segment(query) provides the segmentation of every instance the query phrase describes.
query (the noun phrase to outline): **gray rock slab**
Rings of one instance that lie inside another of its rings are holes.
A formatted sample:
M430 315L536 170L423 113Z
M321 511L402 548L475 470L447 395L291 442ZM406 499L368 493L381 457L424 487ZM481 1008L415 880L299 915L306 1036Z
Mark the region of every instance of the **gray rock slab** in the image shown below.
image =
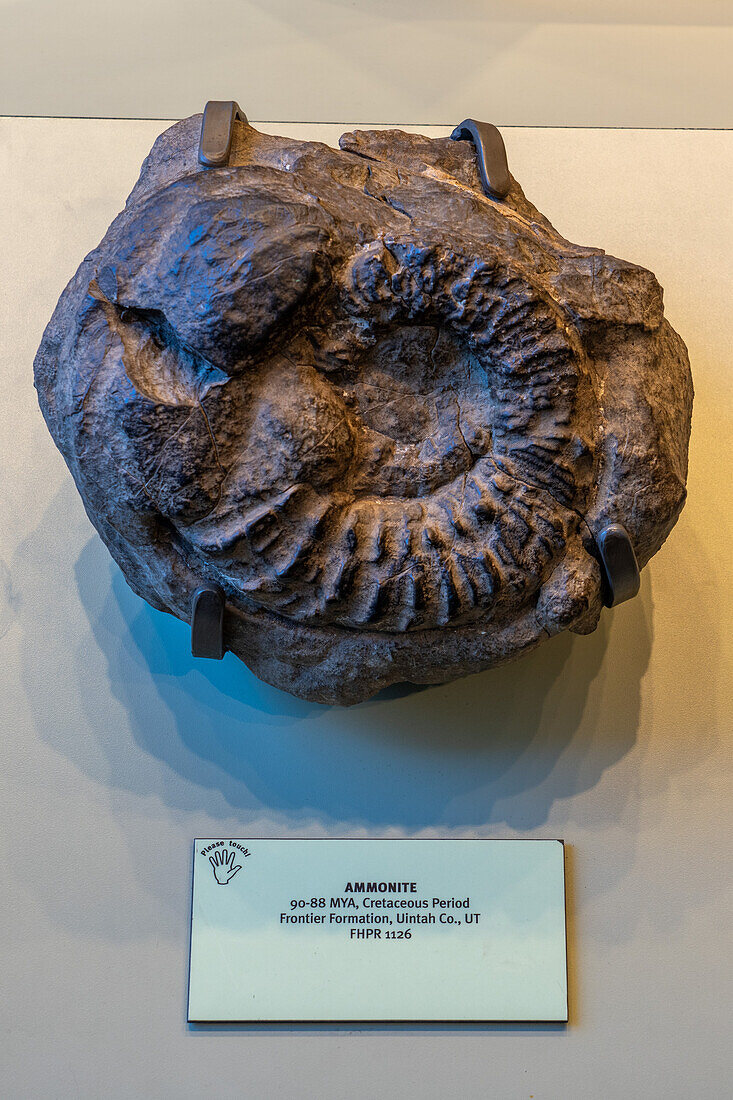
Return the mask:
M200 114L171 127L156 142L122 213L68 285L45 332L34 367L43 416L74 477L89 516L134 590L155 607L188 621L195 589L216 584L225 594L224 641L260 678L308 700L353 704L396 682L437 683L501 664L565 629L585 634L596 628L605 596L597 539L610 523L624 526L642 567L665 541L684 503L693 387L685 345L664 318L661 288L651 271L563 239L527 199L515 180L501 202L483 194L472 143L387 130L344 133L338 151L320 143L268 136L238 121L228 168L205 168L197 160Z

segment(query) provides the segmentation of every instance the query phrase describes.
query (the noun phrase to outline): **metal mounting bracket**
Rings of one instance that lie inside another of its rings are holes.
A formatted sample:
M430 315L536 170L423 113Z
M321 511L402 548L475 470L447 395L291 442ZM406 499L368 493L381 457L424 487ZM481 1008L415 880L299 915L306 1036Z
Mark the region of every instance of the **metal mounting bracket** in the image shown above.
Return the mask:
M472 140L476 150L479 174L484 191L489 198L502 199L507 195L511 185L511 181L504 142L499 130L492 124L465 118L453 131L450 136L452 140Z
M235 101L208 101L204 110L198 152L198 161L206 167L227 167L229 160L233 136L234 123L238 120L247 123L247 117Z
M605 528L596 539L604 576L604 604L610 608L637 596L640 586L640 572L634 549L628 534L624 527L617 522Z
M193 656L218 660L222 659L225 651L223 639L223 624L225 600L223 591L216 586L199 587L193 594L191 616L191 651Z

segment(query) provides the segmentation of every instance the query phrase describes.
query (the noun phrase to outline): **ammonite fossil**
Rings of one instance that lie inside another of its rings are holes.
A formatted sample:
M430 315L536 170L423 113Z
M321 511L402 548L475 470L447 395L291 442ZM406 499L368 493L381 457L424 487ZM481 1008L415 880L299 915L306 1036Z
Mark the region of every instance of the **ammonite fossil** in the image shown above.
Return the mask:
M472 141L424 138L394 130L345 133L339 148L260 134L242 118L233 122L218 167L199 159L200 114L173 126L156 141L124 209L63 293L36 358L36 383L45 419L73 474L89 515L134 590L155 607L189 621L194 593L203 587L221 593L223 644L265 680L309 700L358 702L393 682L437 683L507 661L559 631L592 632L613 586L602 557L605 532L622 532L641 567L660 548L684 504L692 388L685 346L663 317L662 289L648 270L562 239L508 175L505 196L486 194Z

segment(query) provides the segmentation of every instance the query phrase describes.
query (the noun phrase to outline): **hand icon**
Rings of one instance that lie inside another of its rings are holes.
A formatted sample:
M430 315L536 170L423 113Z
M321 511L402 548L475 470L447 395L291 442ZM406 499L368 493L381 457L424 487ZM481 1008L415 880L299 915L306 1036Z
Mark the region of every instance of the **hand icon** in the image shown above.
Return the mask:
M217 883L221 885L227 884L231 879L241 868L240 864L234 866L235 852L230 849L221 849L208 858L212 866Z

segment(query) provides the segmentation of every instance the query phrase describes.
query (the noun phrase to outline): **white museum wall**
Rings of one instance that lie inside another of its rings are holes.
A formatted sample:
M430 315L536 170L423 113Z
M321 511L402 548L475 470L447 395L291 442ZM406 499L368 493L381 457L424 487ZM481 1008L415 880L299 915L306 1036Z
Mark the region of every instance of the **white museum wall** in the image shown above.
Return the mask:
M3 43L3 63L0 67L0 114L70 116L180 118L200 110L208 99L237 99L250 118L314 122L347 120L454 125L468 115L503 125L573 125L657 127L724 127L732 125L733 7L729 0L373 0L126 0L123 4L92 4L87 0L5 0L0 6L0 39Z
M6 120L0 122L1 355L0 610L0 915L3 991L0 1007L0 1077L5 1098L110 1097L472 1098L571 1100L723 1096L729 1088L731 753L731 510L733 225L729 206L733 135L712 132L504 129L510 165L529 196L565 235L651 267L665 288L666 314L688 343L696 387L688 503L667 544L644 572L640 597L609 612L591 637L560 636L521 662L456 683L409 693L397 690L349 710L301 702L259 682L230 654L220 663L192 660L187 627L135 598L89 523L69 474L43 423L32 386L32 359L63 284L121 206L161 122ZM561 836L569 846L570 1026L195 1029L185 1024L191 847L194 836ZM341 127L281 127L334 142Z

